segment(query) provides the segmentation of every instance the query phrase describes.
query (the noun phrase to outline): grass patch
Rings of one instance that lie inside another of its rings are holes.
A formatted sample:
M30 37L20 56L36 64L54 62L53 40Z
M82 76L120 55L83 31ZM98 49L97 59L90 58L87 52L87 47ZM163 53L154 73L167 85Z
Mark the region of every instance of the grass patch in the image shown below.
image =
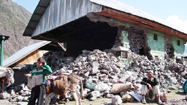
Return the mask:
M175 93L179 91L184 91L181 89L177 89L175 90L171 90L171 92L175 92Z

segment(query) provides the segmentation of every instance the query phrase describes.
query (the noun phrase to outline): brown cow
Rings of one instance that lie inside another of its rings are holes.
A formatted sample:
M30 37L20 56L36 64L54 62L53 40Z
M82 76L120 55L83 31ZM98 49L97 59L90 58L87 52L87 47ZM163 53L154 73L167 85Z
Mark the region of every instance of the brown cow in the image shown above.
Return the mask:
M46 79L48 83L46 83L46 88L45 101L45 105L49 105L50 97L51 93L53 93L57 95L59 95L66 99L66 101L68 100L67 93L69 91L71 92L76 102L76 105L81 105L81 98L83 97L82 93L83 95L83 86L81 78L77 75L72 73L68 75L66 74L60 75L62 76L57 78L54 76L52 77L56 79ZM79 96L78 89L79 88L77 88L79 84L80 81L81 85L81 91ZM30 80L30 78L29 76L28 81L28 85Z
M83 87L81 78L77 75L72 73L69 75L63 75L63 77L58 78L54 79L56 80L48 79L49 83L50 84L46 86L45 102L45 105L49 105L50 95L52 93L57 94L55 95L59 95L61 96L67 100L67 93L69 90L72 94L76 102L76 105L81 105L81 100L83 91ZM79 84L80 81L81 85L81 95L79 96L78 90L77 88Z

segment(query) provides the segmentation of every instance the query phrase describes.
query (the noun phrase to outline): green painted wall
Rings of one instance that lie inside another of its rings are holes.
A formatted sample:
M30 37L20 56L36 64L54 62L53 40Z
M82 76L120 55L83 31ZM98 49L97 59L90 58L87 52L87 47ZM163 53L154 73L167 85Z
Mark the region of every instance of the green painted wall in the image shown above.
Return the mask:
M159 59L164 59L165 46L164 35L162 32L160 32L149 29L148 32L147 36L148 38L148 45L151 49L151 52L150 52L153 57L154 59L156 55L157 57L158 55ZM172 41L175 51L175 57L179 57L180 58L184 51L185 47L185 45L183 44L185 44L183 40L174 36L172 36ZM128 33L126 31L122 30L123 40L125 49L126 48L130 48L129 43L129 41L127 37L128 37ZM130 27L130 26L134 24L130 23L125 23L115 19L111 19L108 21L111 21L119 25L120 26ZM154 34L157 34L157 40L154 40ZM177 40L180 40L180 46L177 45Z
M151 54L153 58L154 60L156 55L157 57L158 55L159 59L164 59L165 46L164 43L164 34L163 33L151 30L148 30L148 36L147 34L148 38L148 42L147 40L148 44L148 45L151 49ZM157 40L154 40L154 34L157 34Z
M123 42L125 42L129 43L128 36L128 32L124 31L122 31L123 38Z
M185 45L183 44L185 44L183 40L174 36L172 36L172 43L174 47L174 51L175 57L181 58L181 56L184 52L185 48ZM178 45L177 44L178 39L180 42L180 46Z
M126 48L130 48L129 43L128 36L128 32L124 31L122 31L123 39L125 49Z

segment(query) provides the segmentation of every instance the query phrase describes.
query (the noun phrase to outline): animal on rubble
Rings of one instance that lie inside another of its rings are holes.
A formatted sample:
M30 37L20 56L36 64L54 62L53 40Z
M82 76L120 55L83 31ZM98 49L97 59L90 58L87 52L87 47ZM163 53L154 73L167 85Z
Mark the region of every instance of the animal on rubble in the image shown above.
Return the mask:
M59 76L51 76L50 78L46 78L45 89L46 89L45 98L45 105L49 105L50 99L50 95L52 95L52 93L53 93L62 97L65 98L66 102L66 104L69 102L67 93L70 92L72 93L73 97L75 100L75 104L77 105L81 105L81 98L83 98L83 86L81 77L78 76L78 75L71 73L71 74L67 75L69 74L63 74ZM80 92L79 93L78 89L79 91L78 86L80 82L81 86ZM30 76L28 79L28 85L29 83Z
M7 84L7 86L5 87L7 87L13 84L14 82L14 71L10 68L0 67L0 76L1 90L2 94L4 91L3 89L5 81Z

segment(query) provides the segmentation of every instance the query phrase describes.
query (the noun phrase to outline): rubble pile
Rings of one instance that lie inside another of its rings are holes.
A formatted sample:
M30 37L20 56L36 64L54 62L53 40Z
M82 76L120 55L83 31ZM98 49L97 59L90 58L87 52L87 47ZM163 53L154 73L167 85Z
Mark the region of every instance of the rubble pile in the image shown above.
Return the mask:
M31 94L31 90L29 89L28 88L24 83L23 84L11 87L7 90L7 93L6 91L0 94L0 99L8 99L10 103L11 102L28 102L29 100L29 98Z
M130 53L134 56L131 56L131 65L129 71L134 71L139 73L139 75L141 75L145 74L147 70L153 70L153 71L155 75L159 80L161 87L165 88L174 87L171 85L174 85L178 87L174 89L180 88L185 81L185 79L180 77L184 77L183 72L185 75L186 71L186 66L180 63L175 63L173 59L168 59L170 58L165 59L164 64L159 61L152 60L148 60L146 56L142 56L132 53Z
M186 66L182 64L178 63L174 63L172 59L167 58L164 63L160 61L150 60L145 56L139 55L129 51L127 58L115 57L111 50L101 51L97 49L92 51L83 50L82 54L76 58L70 57L59 57L57 53L56 55L52 53L44 56L44 57L49 65L52 66L53 71L53 75L58 75L66 73L74 73L82 77L84 85L84 97L92 101L102 97L111 98L114 104L119 104L122 102L130 102L136 100L141 101L140 91L141 87L140 83L145 76L147 71L152 70L158 79L160 84L160 88L163 94L162 101L168 101L164 92L168 92L172 89L180 89L185 80L186 79L182 78L186 73ZM9 88L10 97L10 101L28 101L28 97L31 91L27 87L23 85L16 86L10 89Z
M52 70L54 70L58 69L62 67L63 63L64 62L62 58L64 58L64 52L62 51L49 51L49 52L44 54L43 56L48 65L50 66Z
M111 98L116 95L120 95L123 101L124 102L128 101L133 100L132 94L140 94L140 90L141 86L140 82L146 74L147 71L152 70L160 82L160 87L162 92L169 92L171 88L172 89L180 89L185 80L180 74L185 71L186 67L185 65L173 62L172 59L165 59L164 64L158 61L153 60L149 60L146 56L142 56L129 51L128 58L123 59L125 58L115 57L110 51L106 52L101 51L96 49L97 50L91 51L83 50L83 53L76 58L69 57L64 60L65 65L60 69L56 71L52 74L57 75L65 73L74 73L79 75L83 77L84 89L85 96L84 97L88 98L90 100L94 100L101 96ZM166 66L172 70L165 70ZM112 92L116 87L118 91ZM125 85L121 87L126 87L125 89L123 88L118 88L122 86L119 85Z
M184 71L186 67L186 66L180 63L174 63L176 62L172 59L167 58L165 61L165 65L166 69L170 70L171 71L179 73Z

